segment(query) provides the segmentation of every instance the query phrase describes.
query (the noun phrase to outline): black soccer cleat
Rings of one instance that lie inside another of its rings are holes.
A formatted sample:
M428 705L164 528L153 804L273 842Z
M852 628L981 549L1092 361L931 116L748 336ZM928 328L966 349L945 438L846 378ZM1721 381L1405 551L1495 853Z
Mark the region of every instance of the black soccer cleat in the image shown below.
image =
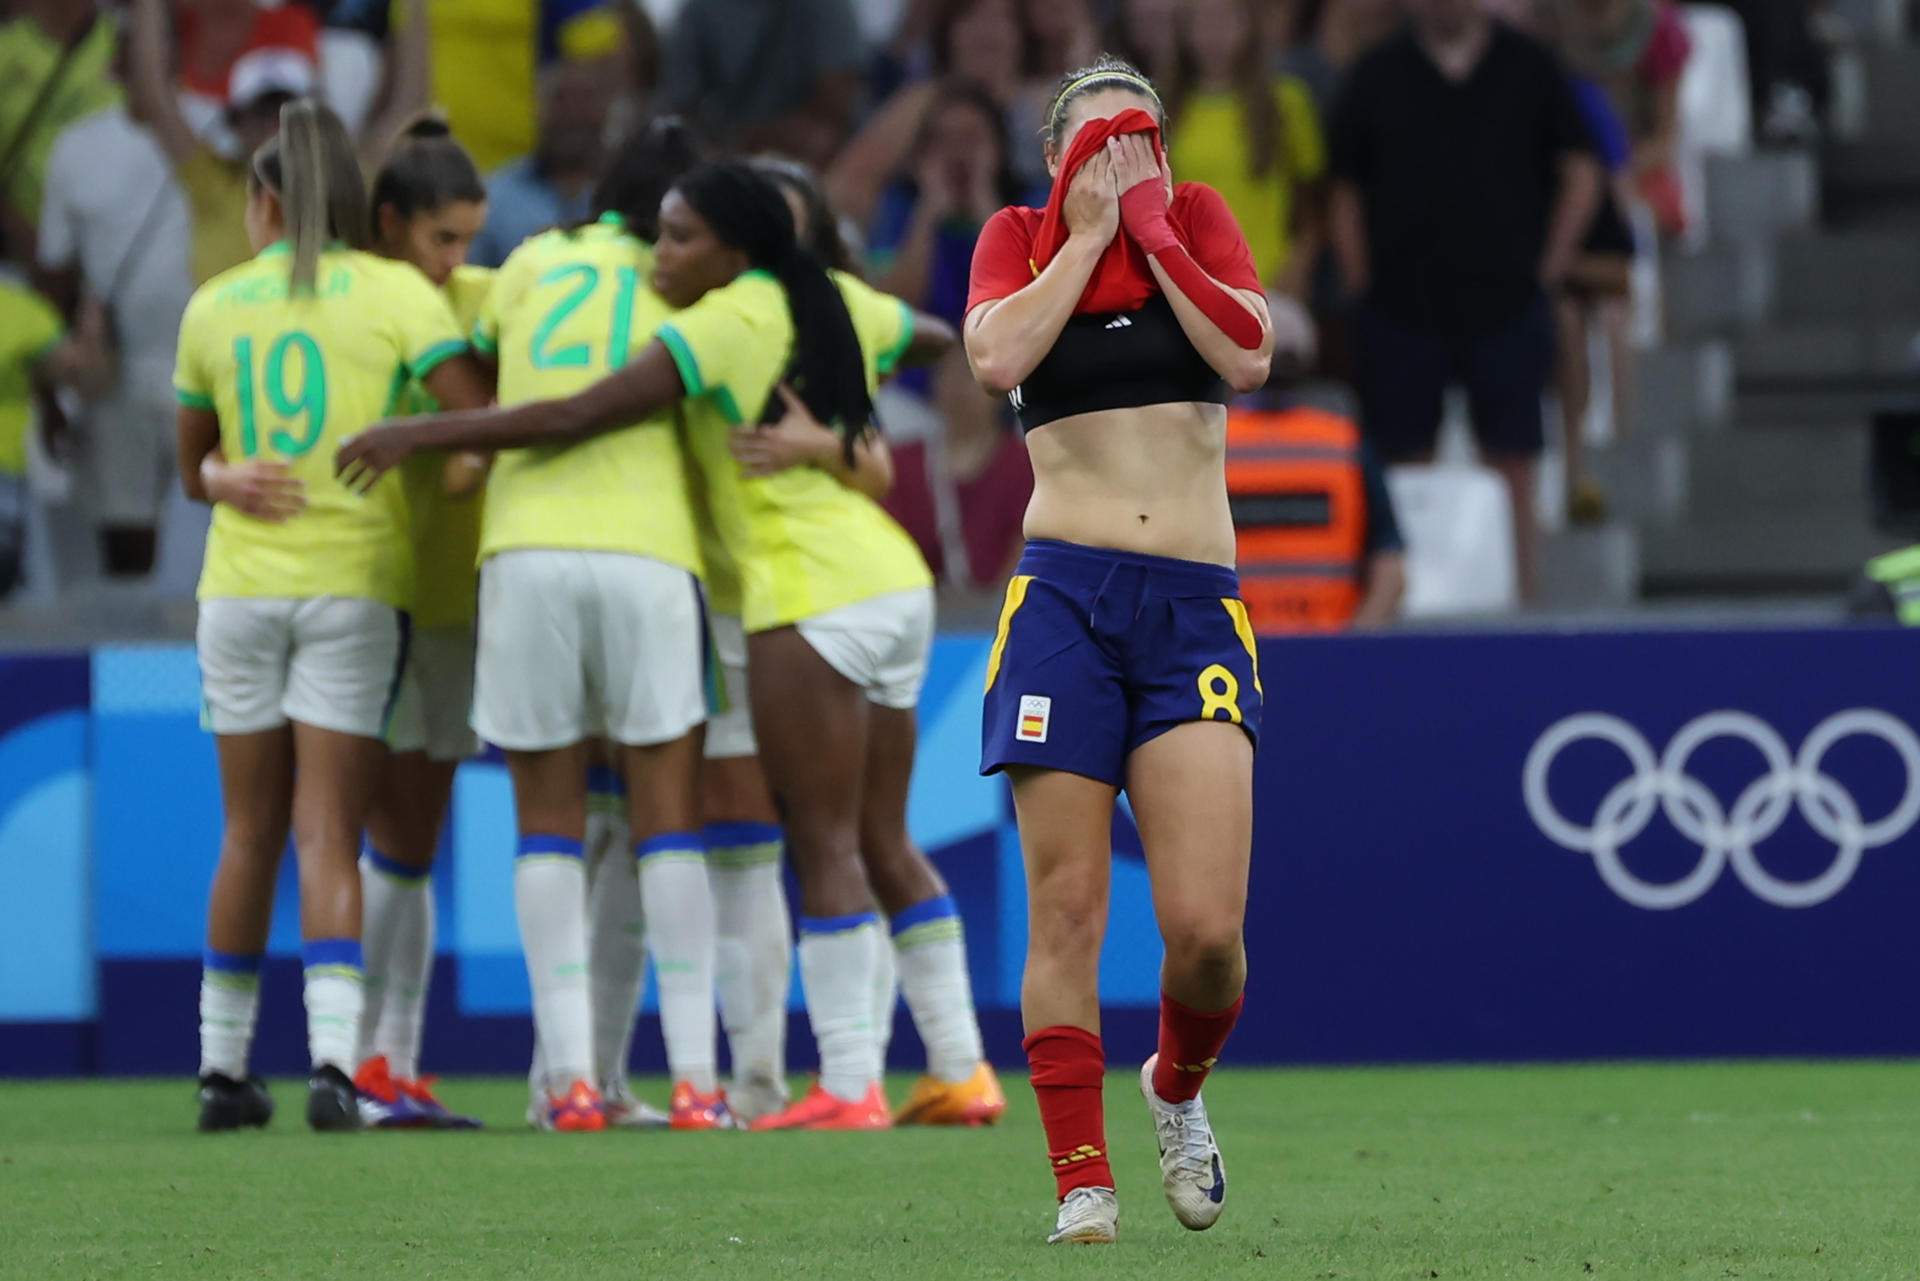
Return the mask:
M364 1128L359 1103L359 1095L352 1081L337 1067L326 1065L314 1069L310 1077L307 1110L308 1125L317 1132L350 1131Z
M272 1118L274 1105L262 1079L256 1076L240 1081L218 1073L209 1073L199 1079L198 1094L200 1109L197 1129L202 1132L218 1132L266 1126Z

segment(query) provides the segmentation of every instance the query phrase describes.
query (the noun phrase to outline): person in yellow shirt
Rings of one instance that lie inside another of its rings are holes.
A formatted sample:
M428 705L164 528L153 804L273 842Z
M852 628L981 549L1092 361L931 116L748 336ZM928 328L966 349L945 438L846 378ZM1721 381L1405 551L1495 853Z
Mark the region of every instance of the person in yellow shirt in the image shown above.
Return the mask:
M254 156L246 225L259 256L200 287L183 316L177 365L179 464L188 495L215 505L200 585L197 639L205 724L216 738L226 823L211 895L201 1006L200 1127L211 1131L266 1124L272 1101L246 1070L277 867L291 829L300 870L311 1074L306 1117L316 1130L357 1129L381 1110L352 1086L362 1005L360 837L385 752L381 734L404 647L404 608L412 588L405 496L399 478L358 494L335 481L326 463L336 443L386 412L395 386L414 378L443 406L483 406L488 392L445 300L414 268L368 254L367 197L351 144L336 117L307 99L283 108L279 137Z
M1184 51L1194 70L1191 86L1168 103L1171 126L1167 143L1169 165L1184 181L1203 182L1221 193L1244 231L1260 280L1268 289L1304 301L1322 242L1319 188L1327 170L1325 140L1310 90L1298 77L1270 75L1252 0L1190 0L1181 19Z
M41 295L0 273L0 600L10 594L20 581L25 548L28 436L35 424L37 407L44 439L54 437L64 424L53 391L52 371L56 350L64 336L59 315Z
M791 946L779 866L780 829L756 751L749 712L745 637L739 612L738 586L722 545L707 549L714 639L731 705L709 721L703 787L721 947L739 958L720 994L735 1074L729 1097L739 1115L756 1117L780 1111L786 1103L783 1035ZM1005 1101L982 1057L958 914L940 874L908 835L906 813L917 733L915 710L870 706L868 796L860 852L879 907L894 924L893 941L877 949L875 1023L880 1063L884 1065L898 994L896 968L929 1060L929 1072L894 1118L901 1123L977 1124L998 1119ZM797 237L829 271L855 323L871 387L901 367L934 363L957 343L949 325L872 289L852 274L832 209L809 169L790 161L762 159L754 166L781 190L794 220ZM833 467L840 438L797 409L781 422L733 437L733 454L750 475L771 475L795 466ZM874 463L850 477L854 486L878 502L892 479L883 439L875 438Z
M881 446L873 432L867 357L847 303L835 283L796 239L793 217L778 189L746 164L708 164L681 179L662 201L652 283L665 302L683 307L622 369L562 400L384 424L341 446L335 465L351 485L371 482L422 448L496 448L595 439L640 415L681 408L707 513L736 573L748 646L754 731L769 784L780 803L803 896L800 959L810 1018L821 1052L821 1083L806 1099L755 1128L877 1129L892 1123L880 1081L874 1018L878 941L874 894L860 856L872 707L911 708L917 700L932 634L932 578L911 539L869 498L847 483ZM815 419L841 431L842 447L824 467L794 467L769 476L748 475L732 454L736 428L750 428L785 402L774 394L784 376Z
M732 1124L715 1077L712 911L695 803L699 727L706 716L701 561L675 416L665 404L632 415L593 439L502 449L488 478L480 542L479 625L473 727L508 754L520 833L514 892L532 987L547 1104L542 1126L565 1131L604 1130L608 1111L596 1082L584 856L588 763L596 739L618 744L641 895L649 906L670 1067L676 1080L673 1123L680 1128L719 1128ZM598 221L533 237L512 254L500 270L474 331L476 347L497 362L500 404L518 407L570 394L629 364L667 314L665 305L644 283L651 268L652 248L629 227L629 218L658 204L658 184L645 196L616 202L607 194ZM652 134L662 166L686 149L683 134ZM610 180L603 193L645 186Z
M480 501L460 469L468 460L421 454L403 473L415 572L408 606L411 628L405 663L386 731L390 756L367 821L367 843L361 859L366 994L356 1086L397 1110L404 1119L433 1128L476 1128L476 1120L448 1112L419 1077L419 1061L427 992L435 948L434 906L430 876L458 764L480 748L470 726ZM486 191L473 161L442 120L428 115L408 125L374 177L370 212L377 253L416 268L444 295L463 334L472 331L492 284L493 271L465 265L466 254L486 217ZM441 406L416 378L400 392L399 412L432 412ZM450 483L468 492L449 494Z

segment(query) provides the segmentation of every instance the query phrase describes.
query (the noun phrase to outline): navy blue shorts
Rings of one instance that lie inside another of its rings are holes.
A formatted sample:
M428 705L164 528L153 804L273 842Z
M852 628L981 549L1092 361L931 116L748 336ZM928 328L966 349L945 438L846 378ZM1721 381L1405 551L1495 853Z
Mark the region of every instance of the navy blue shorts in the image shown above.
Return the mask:
M1123 787L1126 760L1135 749L1177 725L1213 719L1240 725L1257 747L1262 701L1253 636L1234 571L1220 566L1088 547L1049 540L1029 541L1008 591L989 659L982 734L982 774L1020 765L1064 771Z

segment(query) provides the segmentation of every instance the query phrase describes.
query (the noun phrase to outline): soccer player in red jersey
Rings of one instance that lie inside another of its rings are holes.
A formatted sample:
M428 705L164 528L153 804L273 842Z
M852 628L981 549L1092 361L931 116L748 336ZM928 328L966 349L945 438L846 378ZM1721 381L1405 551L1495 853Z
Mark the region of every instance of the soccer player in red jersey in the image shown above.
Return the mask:
M1028 877L1029 943L1022 998L1028 1056L1060 1199L1052 1242L1111 1243L1119 1215L1104 1133L1097 974L1108 904L1111 812L1125 787L1141 832L1164 953L1159 1045L1142 1069L1141 1088L1159 1139L1164 1190L1179 1222L1195 1231L1213 1225L1225 1201L1224 1168L1199 1092L1240 1011L1246 969L1242 933L1251 844L1252 764L1262 701L1252 631L1239 596L1224 470L1226 397L1264 384L1274 343L1268 309L1245 241L1219 194L1199 184L1174 184L1159 141L1164 111L1149 81L1124 61L1105 59L1064 79L1048 112L1046 154L1055 189L1047 210L1005 208L985 226L974 257L964 339L976 379L1010 399L1028 439L1036 486L1024 523L1028 546L1009 588L989 660L981 769L1010 775Z

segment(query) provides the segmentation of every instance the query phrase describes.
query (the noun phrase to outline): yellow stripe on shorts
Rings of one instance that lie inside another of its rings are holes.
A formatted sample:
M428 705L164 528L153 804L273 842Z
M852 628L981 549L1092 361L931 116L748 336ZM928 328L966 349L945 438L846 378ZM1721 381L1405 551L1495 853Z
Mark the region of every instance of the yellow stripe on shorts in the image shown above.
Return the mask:
M1256 642L1247 609L1242 599L1222 598L1221 602L1230 616L1235 631L1251 661L1256 692L1264 696L1259 676Z
M1014 616L1022 606L1032 579L1032 575L1016 575L1010 580L989 658L985 689L991 692L1000 669Z

